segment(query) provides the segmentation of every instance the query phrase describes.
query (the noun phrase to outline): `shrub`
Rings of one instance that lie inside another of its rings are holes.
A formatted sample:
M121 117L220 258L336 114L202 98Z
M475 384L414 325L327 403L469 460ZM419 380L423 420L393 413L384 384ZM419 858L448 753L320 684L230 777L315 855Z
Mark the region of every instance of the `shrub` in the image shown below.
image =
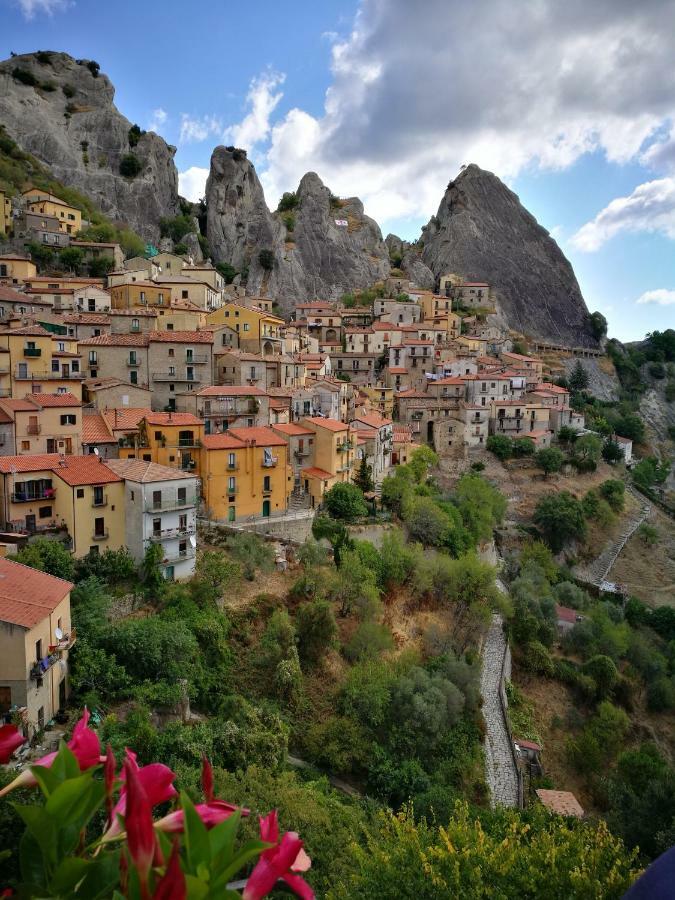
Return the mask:
M194 223L191 216L184 214L169 218L160 218L160 233L162 237L167 237L176 243L180 242L184 236L194 231Z
M275 260L274 253L271 249L262 249L258 255L258 261L262 268L267 271L271 271L273 269Z
M59 260L64 269L77 272L83 261L83 253L78 247L64 247L59 253Z
M75 95L75 90L72 86L68 84L64 84L62 87L62 91L66 98L71 98Z
M86 63L86 66L89 70L94 78L98 77L100 70L100 66L95 60L91 60Z
M490 435L487 440L486 444L486 448L502 461L504 461L512 456L512 440L508 437L504 435Z
M607 332L607 321L603 314L597 311L591 314L590 319L591 330L596 340L600 340L606 336Z
M657 679L650 684L647 689L647 705L650 710L654 712L661 712L671 710L675 707L675 686L672 679L665 676Z
M133 124L130 128L128 132L128 137L129 145L131 148L135 147L138 143L140 139L146 132L140 128L137 124Z
M104 256L98 256L90 261L88 265L88 269L90 277L99 278L104 277L114 268L114 261L112 257Z
M618 678L618 672L615 664L610 658L604 655L596 655L587 661L583 667L583 673L591 677L595 682L597 689L597 696L601 699L605 699L612 690L617 682Z
M612 464L619 462L624 458L621 448L617 442L607 438L602 448L602 457L607 463Z
M336 484L324 495L323 502L330 516L336 519L347 521L352 521L368 514L368 508L363 497L363 493L357 485L344 482Z
M17 81L27 86L32 86L34 87L38 85L38 81L30 71L16 66L12 71L12 78Z
M547 648L539 641L531 641L524 646L523 661L523 665L530 671L536 674L551 677L554 673L554 665L553 660Z
M544 472L546 476L553 473L560 471L564 460L564 455L558 448L545 448L535 453L535 462Z
M522 437L513 440L512 447L512 455L517 458L520 458L533 455L535 451L534 443L528 438Z
M337 628L331 605L326 600L317 600L303 604L299 608L295 618L295 624L298 640L298 649L301 662L309 666L316 665L335 640Z
M658 541L659 534L657 528L647 523L642 523L638 530L638 534L642 541L649 546L654 546Z
M648 370L651 377L658 380L665 378L666 374L666 370L662 362L656 362L650 364Z
M625 495L625 486L624 482L617 479L608 479L599 486L599 491L602 496L608 503L615 512L623 511Z
M23 564L42 571L59 578L67 580L73 580L75 568L74 560L71 554L60 541L41 537L30 542L16 554L16 561Z
M133 179L142 171L143 167L142 163L134 153L124 154L120 161L119 170L121 175Z
M237 273L236 269L228 263L217 263L216 266L217 271L222 275L225 280L226 284L231 284L235 277Z
M534 515L534 521L541 531L545 539L554 552L558 552L571 540L584 539L586 532L586 528L582 505L573 495L566 491L546 495L538 502Z
M393 639L390 631L386 626L370 621L361 623L350 640L344 647L344 655L351 662L361 662L365 660L373 660L383 652L393 648Z
M295 192L285 192L282 196L277 207L277 211L282 212L288 212L297 208L300 204L300 200L298 196Z
M275 557L273 548L259 536L250 532L242 532L229 538L227 542L227 548L235 561L242 566L244 577L250 581L254 580L256 571L260 571L265 574L269 574L274 568Z

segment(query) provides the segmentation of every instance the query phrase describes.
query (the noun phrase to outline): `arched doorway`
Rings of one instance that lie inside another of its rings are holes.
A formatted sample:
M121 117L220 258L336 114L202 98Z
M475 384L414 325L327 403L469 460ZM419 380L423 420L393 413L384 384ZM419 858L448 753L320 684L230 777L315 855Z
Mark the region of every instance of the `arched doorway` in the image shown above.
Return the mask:
M325 334L325 342L330 343L336 343L338 339L337 338L337 331L333 328L327 328Z

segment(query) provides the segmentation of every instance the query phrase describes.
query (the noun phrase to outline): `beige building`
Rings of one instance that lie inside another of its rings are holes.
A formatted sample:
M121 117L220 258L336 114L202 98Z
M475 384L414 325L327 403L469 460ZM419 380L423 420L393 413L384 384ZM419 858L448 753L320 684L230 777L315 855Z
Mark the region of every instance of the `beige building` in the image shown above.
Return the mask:
M264 427L270 424L270 396L256 386L207 386L198 391L179 394L176 399L178 411L191 413L198 416L204 420L206 435L219 433L230 428Z
M22 193L27 209L31 212L56 217L59 221L61 231L70 235L76 235L82 228L82 214L80 210L71 206L61 199L38 188L32 188Z
M43 729L59 710L65 708L68 697L68 654L77 637L71 626L70 597L72 583L0 557L0 717L14 711L18 713L24 734L30 738Z
M7 455L13 455L57 453L69 455L81 453L82 415L82 402L70 392L62 394L43 394L35 393L27 395L25 399L8 399L0 400L0 407L13 421L14 429L13 446L6 448Z
M207 282L188 277L182 274L178 275L168 275L163 272L157 277L157 283L169 296L171 300L189 301L205 311L211 311L217 309L221 304L220 293Z
M26 257L12 254L0 255L0 283L19 285L24 284L28 280L37 276L36 264Z

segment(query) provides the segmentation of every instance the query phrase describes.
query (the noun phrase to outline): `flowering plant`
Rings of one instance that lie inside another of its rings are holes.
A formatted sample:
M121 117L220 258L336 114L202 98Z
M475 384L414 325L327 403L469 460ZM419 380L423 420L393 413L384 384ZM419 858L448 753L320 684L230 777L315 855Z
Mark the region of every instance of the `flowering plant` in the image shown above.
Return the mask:
M97 734L89 727L86 709L67 745L37 761L0 792L0 797L19 787L38 787L45 802L29 805L13 804L26 827L20 845L21 897L106 898L137 900L175 900L241 897L252 900L267 896L279 880L304 900L315 896L301 874L312 865L297 834L289 831L280 837L275 810L260 819L260 840L236 841L240 820L250 812L214 797L212 768L206 759L203 763L202 778L204 802L195 805L185 793L177 794L172 770L159 762L140 767L129 748L119 770L110 746L103 756ZM23 739L12 725L0 728L0 763L5 763ZM153 819L153 807L171 801L175 807L164 817Z

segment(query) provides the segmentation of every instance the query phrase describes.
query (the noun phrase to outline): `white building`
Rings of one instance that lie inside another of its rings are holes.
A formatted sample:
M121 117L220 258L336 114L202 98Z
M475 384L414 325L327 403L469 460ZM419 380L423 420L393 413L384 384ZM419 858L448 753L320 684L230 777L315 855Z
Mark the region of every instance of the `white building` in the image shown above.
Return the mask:
M126 540L129 551L137 562L142 560L149 545L160 542L163 550L162 564L164 576L169 580L186 580L194 574L196 559L196 516L199 493L199 480L179 470L146 461L114 459L107 461L107 465L125 480Z
M351 423L352 429L356 430L358 438L365 438L365 454L367 462L371 467L373 480L379 484L388 473L392 463L393 441L393 424L391 420L383 417L375 412L359 414Z

